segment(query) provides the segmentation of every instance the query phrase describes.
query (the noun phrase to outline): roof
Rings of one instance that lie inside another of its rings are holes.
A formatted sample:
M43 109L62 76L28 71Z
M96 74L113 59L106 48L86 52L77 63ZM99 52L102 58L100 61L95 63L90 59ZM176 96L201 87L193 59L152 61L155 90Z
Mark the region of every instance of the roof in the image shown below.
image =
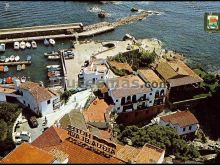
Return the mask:
M32 145L27 143L23 143L11 152L5 157L2 159L2 163L37 163L41 163L50 164L55 160L54 156L47 152Z
M189 111L177 111L177 112L172 114L160 117L160 119L166 122L172 123L174 125L179 125L181 127L185 127L190 125L197 124L199 123L196 117Z
M106 120L105 115L108 111L110 106L103 100L105 99L98 99L98 98L94 100L87 109L83 111L83 114L86 122L105 122Z
M57 160L60 162L62 162L66 160L69 156L69 155L60 150L59 150L55 148L52 149L48 152L53 155L56 159Z
M68 137L69 137L67 133L64 129L61 129L53 126L49 128L44 132L44 133L32 142L32 146L33 145L40 148L55 146L59 144L63 141Z
M154 83L155 82L159 83L163 83L163 82L156 74L152 69L140 69L137 71L139 74L144 80L146 82Z
M171 86L178 86L190 84L201 82L203 81L203 79L197 75L194 71L187 66L183 61L179 60L175 60L175 61L166 62L162 62L157 65L156 70L163 78L163 79L168 81L168 82L172 83Z
M134 71L133 70L129 64L127 63L122 63L115 61L108 61L108 64L113 68L120 70L123 70L121 69L129 71L130 73Z
M26 90L30 92L37 101L38 102L40 102L48 100L57 95L55 95L55 94L48 89L39 85L38 83L30 82L31 81L27 81L23 83L21 83L20 88Z
M157 163L158 161L161 157L165 151L165 150L159 148L150 144L146 143L142 148L137 156L136 155L135 162L138 163Z
M10 94L16 92L16 90L14 89L9 88L5 87L0 87L0 93Z

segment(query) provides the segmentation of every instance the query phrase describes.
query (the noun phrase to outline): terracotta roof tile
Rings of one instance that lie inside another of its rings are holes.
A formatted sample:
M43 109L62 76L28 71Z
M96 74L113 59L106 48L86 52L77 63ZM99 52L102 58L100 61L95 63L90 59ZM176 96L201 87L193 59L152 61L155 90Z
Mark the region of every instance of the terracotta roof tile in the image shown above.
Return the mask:
M185 127L190 125L197 124L199 123L195 116L189 111L181 111L179 112L178 110L178 112L168 115L160 117L163 121L172 123L174 125L178 124L181 127Z
M141 77L146 81L144 82L148 82L153 83L153 82L162 83L163 82L156 74L152 69L140 69L137 71Z
M55 157L49 153L43 150L33 146L31 144L25 143L23 143L11 152L5 157L2 159L2 163L4 164L13 163L13 164L16 163L40 163L51 164L55 159Z
M55 94L53 93L48 89L44 87L42 87L37 83L32 82L28 81L27 81L23 83L21 83L20 88L26 90L28 90L38 102L40 102L48 100L55 96Z
M122 63L114 61L108 61L108 63L110 66L116 68L114 69L123 70L121 69L126 70L128 70L131 74L133 70L131 67L128 63Z

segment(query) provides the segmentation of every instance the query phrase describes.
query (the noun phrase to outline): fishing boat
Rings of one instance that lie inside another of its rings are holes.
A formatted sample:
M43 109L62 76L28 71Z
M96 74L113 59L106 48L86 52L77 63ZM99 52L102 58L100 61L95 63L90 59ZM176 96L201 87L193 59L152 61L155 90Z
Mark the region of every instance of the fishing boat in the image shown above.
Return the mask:
M61 66L59 65L49 65L45 67L49 68L47 69L52 68L59 68Z
M0 72L4 72L4 66L0 66Z
M27 57L27 61L31 61L31 56L29 54Z
M5 44L1 43L0 46L0 52L4 52L5 50Z
M22 83L26 82L26 77L24 76L22 76L20 80L21 80Z
M21 43L20 41L20 47L21 49L25 49L26 48L26 44L23 40Z
M25 64L22 64L21 67L22 71L23 70L26 68Z
M53 39L49 39L49 43L54 46L55 44L55 40Z
M4 72L8 72L9 70L8 66L4 66Z
M19 56L15 56L15 60L16 62L20 60L20 57Z
M5 60L6 63L10 61L10 58L8 56Z
M14 49L17 50L21 47L20 46L19 42L14 42Z
M12 77L7 77L6 80L7 85L8 84L12 84L13 82L13 81Z
M26 46L27 48L31 48L31 43L30 42L26 42Z
M53 52L44 53L44 56L47 56L45 57L50 56L56 56L60 54L59 52L51 51Z
M15 59L15 56L13 55L10 56L10 60L12 63Z
M48 60L59 60L60 58L60 56L58 55L56 56L48 56Z
M46 39L44 39L44 45L47 46L49 45L49 41Z
M1 60L1 62L5 62L6 56L1 56L0 62Z
M22 66L21 65L17 65L17 71L18 71L22 70Z
M34 41L31 42L32 48L37 48L37 43Z

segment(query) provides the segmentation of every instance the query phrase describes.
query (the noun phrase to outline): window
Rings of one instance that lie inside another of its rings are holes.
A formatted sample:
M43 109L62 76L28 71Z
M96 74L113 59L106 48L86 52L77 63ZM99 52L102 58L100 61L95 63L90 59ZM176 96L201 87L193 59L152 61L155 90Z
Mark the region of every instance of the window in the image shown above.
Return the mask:
M116 102L118 102L118 99L116 99Z
M47 104L50 104L50 100L49 101L48 99Z
M186 128L183 128L183 132L185 132Z
M117 110L120 110L120 107L118 107Z
M101 76L101 79L103 79L103 76Z
M189 130L193 129L192 128L192 126L189 126Z
M23 101L24 103L25 105L25 101Z
M152 103L152 101L149 101L149 103Z
M152 95L152 93L149 94Z

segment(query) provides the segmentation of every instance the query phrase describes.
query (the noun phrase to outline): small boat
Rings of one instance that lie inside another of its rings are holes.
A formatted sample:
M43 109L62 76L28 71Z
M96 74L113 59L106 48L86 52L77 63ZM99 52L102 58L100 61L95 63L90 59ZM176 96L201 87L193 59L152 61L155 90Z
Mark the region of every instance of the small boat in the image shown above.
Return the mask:
M34 41L31 42L32 48L37 48L37 43Z
M6 63L10 61L10 58L9 57L5 59L5 61Z
M62 77L50 77L49 80L51 81L62 80L64 78Z
M20 60L20 57L19 56L15 56L15 60L16 62Z
M21 47L20 46L19 42L14 42L14 49L17 50Z
M26 45L24 41L20 42L20 47L21 49L25 49L26 47Z
M15 59L15 56L13 55L10 56L10 60L12 63Z
M44 39L44 45L48 46L49 45L49 41L46 39Z
M6 56L1 56L0 62L1 60L1 62L5 62Z
M24 76L21 77L21 81L22 83L26 82L26 77Z
M26 46L27 48L31 48L31 43L30 42L26 42Z
M48 73L48 77L55 77L60 76L60 71L49 71Z
M4 52L5 50L5 44L1 43L0 46L0 52Z
M101 18L105 18L107 14L104 12L102 11L98 13L98 17Z
M51 51L53 52L44 53L44 56L56 56L60 54L59 52Z
M22 70L22 66L21 65L17 65L17 71L18 71Z
M0 83L1 85L3 81L4 80L0 78Z
M49 43L54 46L55 44L55 40L53 39L49 39Z
M8 72L9 70L8 66L4 66L4 72Z
M31 56L29 54L27 57L27 61L31 61Z
M133 7L132 9L131 7L131 11L134 12L138 12L138 9Z
M58 55L56 56L48 56L48 60L59 60L60 58L60 56Z
M6 84L6 78L3 78L2 84Z
M0 72L4 72L4 66L0 66Z
M22 71L23 70L26 68L25 64L22 64L21 67Z
M48 71L58 71L62 69L58 67L59 68L55 68L51 67L52 68L48 68Z
M49 65L45 67L49 68L47 69L52 68L59 68L61 66L59 65Z

